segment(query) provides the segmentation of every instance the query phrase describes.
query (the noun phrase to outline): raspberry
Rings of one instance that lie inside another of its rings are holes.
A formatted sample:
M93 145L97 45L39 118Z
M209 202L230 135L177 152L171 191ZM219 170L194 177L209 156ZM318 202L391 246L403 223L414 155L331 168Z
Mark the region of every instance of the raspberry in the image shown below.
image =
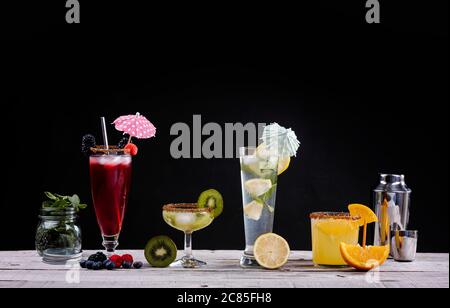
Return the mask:
M123 260L121 256L117 255L114 255L110 257L109 260L111 260L114 264L116 268L120 268L122 266Z
M134 144L133 144L130 143L125 146L125 150L128 150L130 153L130 155L135 156L138 154L138 147Z
M133 256L129 254L124 254L126 255L122 255L122 257L123 263L127 262L128 263L133 264L134 262Z

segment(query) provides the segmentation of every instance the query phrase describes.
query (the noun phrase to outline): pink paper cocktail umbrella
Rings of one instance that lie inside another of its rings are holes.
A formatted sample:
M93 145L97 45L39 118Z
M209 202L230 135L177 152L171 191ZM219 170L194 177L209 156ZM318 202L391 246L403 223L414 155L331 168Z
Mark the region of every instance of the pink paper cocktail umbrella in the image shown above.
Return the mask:
M130 136L129 143L132 137L140 139L147 139L152 138L156 136L156 127L144 116L139 113L135 115L130 115L122 116L116 119L113 123L116 129Z

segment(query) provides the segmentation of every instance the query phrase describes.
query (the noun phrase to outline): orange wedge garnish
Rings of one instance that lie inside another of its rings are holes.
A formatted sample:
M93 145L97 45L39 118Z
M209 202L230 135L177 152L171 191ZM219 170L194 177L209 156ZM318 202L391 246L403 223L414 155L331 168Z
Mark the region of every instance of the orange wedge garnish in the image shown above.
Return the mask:
M349 207L350 214L353 216L359 216L360 218L359 223L361 227L362 225L364 229L363 240L363 248L367 247L366 246L367 238L367 225L371 223L378 222L378 218L376 214L368 207L364 205L360 204L350 204Z
M359 245L349 245L341 242L340 248L341 254L346 263L356 269L362 271L369 271L384 264L387 259L389 255L389 246L367 246L364 248Z
M368 207L364 205L360 204L352 204L348 206L350 213L353 216L358 216L361 218L360 221L360 226L364 226L362 225L367 224L378 222L378 218L376 214Z

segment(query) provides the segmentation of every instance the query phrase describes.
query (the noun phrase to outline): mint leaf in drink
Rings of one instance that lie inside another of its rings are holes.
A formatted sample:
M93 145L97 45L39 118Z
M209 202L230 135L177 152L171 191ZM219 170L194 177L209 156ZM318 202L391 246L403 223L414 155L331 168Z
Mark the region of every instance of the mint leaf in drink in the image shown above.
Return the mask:
M51 208L53 204L53 202L48 200L46 202L45 200L42 204L42 208Z
M73 197L68 197L68 199L71 203L71 204L75 205L79 205L80 203L80 197L79 199L78 195L74 194L76 195L71 196Z
M79 204L78 207L78 209L86 209L88 205L86 204Z
M45 194L47 198L51 200L55 200L55 201L59 198L53 194L49 192L45 192L44 194Z
M85 209L87 206L87 204L82 204L78 195L69 196L65 196L58 194L54 194L49 192L45 192L45 196L50 200L43 201L42 207L46 209L50 208L63 210L64 209L74 209L78 212L81 209Z
M271 189L261 196L260 197L264 202L264 203L268 202L274 193L276 192L277 188L277 184L273 184L275 185L272 185Z
M256 198L254 198L254 200L262 204L267 207L267 209L271 212L269 213L274 213L275 209L275 208L269 205L269 201L273 195L276 191L277 187L277 184L274 184L269 191L268 191L264 194Z
M69 205L67 201L63 199L59 199L54 202L53 207L61 209L64 209L69 207Z

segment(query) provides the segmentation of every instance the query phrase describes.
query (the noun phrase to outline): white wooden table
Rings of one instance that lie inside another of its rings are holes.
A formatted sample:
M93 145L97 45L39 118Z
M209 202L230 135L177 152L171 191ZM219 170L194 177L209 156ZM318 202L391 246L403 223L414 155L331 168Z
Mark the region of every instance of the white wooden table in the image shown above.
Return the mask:
M240 268L238 262L241 252L237 251L195 251L196 257L209 263L205 268L195 270L175 269L157 269L146 266L139 270L91 271L80 269L77 263L72 265L50 265L43 263L34 251L16 251L12 252L0 252L0 287L29 287L33 288L54 287L84 287L177 288L263 288L356 287L373 288L396 287L417 288L421 287L434 288L449 288L449 254L419 254L415 263L398 263L390 260L377 271L367 274L354 271L350 269L326 269L313 267L311 260L311 253L298 251L292 253L292 259L282 270L270 271L257 269L245 270ZM144 261L143 251L120 251L120 253L131 253L137 260ZM85 252L86 256L94 252Z

